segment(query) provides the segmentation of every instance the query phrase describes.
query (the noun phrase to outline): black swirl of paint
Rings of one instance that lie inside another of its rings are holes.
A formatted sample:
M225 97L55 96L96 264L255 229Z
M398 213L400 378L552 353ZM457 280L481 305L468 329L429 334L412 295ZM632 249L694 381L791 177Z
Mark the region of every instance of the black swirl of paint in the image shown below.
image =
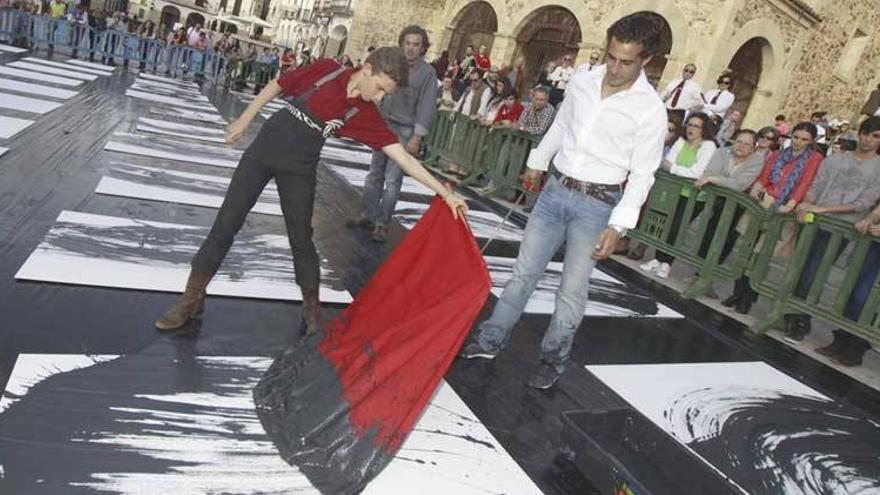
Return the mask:
M721 389L699 389L684 394L664 411L665 428L750 494L880 494L880 424L847 407L822 398L800 395L789 395L753 388L738 387Z

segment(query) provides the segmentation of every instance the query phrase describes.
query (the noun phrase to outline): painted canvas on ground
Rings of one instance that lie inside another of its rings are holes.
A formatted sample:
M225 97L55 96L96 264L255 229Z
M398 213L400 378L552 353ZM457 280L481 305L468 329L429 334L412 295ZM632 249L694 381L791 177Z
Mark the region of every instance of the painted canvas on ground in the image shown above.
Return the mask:
M41 99L20 96L7 93L0 93L0 108L8 109L35 114L45 114L62 106L61 103L54 102Z
M160 158L228 168L236 168L243 152L221 145L210 146L184 142L143 134L115 133L105 146L105 150L156 158Z
M467 214L468 221L475 237L486 239L492 238L503 241L518 242L522 240L523 232L517 225L492 212L470 209ZM406 228L411 229L429 207L425 204L398 200L393 218Z
M880 493L880 425L859 412L833 400L761 362L643 365L598 365L585 367L637 410L728 478L745 494L753 495L855 493Z
M95 193L102 194L215 208L221 206L230 182L228 177L201 174L127 164L115 163L99 183ZM269 182L251 212L279 216L283 215L277 190L273 180Z
M10 90L33 95L42 96L67 100L79 93L73 91L56 88L49 86L24 82L5 78L0 78L0 90Z
M145 117L140 117L137 122L171 131L175 131L183 133L196 134L215 137L225 137L225 130L214 126L204 125L194 125L175 122L167 120Z
M170 96L166 96L133 89L128 89L124 95L150 102L178 106L204 112L216 112L215 107L209 103L199 103L187 99Z
M182 292L190 269L189 263L208 233L210 228L157 222L153 222L67 211L63 211L50 231L16 274L16 279L103 287L173 292ZM296 284L291 252L286 235L258 235L240 232L222 265L207 289L209 295L279 300L302 301L302 293ZM320 299L328 303L349 303L352 299L339 277L329 266L325 259L321 259L321 276Z
M77 66L71 64L32 57L26 57L20 60L31 63L41 64L52 67L69 70L81 73L106 77L112 75L112 74L105 71L87 67Z
M49 75L44 73L12 68L5 66L0 66L0 75L6 75L20 78L72 87L81 86L86 81Z
M150 114L166 117L172 117L184 122L201 123L207 123L219 126L225 126L227 123L220 115L214 112L200 112L174 107L151 107L149 111Z
M29 63L28 62L17 61L7 64L7 66L28 71L39 72L71 79L79 79L85 81L91 81L96 80L98 76L91 74L86 74L82 72L57 68L42 64Z
M670 308L658 302L654 297L627 284L595 268L590 279L589 301L585 311L585 316L600 317L639 317L682 318L683 316ZM529 314L552 314L555 306L555 295L561 283L563 262L550 262L526 305L525 312ZM511 277L515 259L492 256L484 256L493 282L492 293L499 298L504 287Z
M317 493L302 474L284 462L262 430L250 394L273 360L262 356L195 356L195 341L184 339L174 343L165 340L139 352L123 356L102 355L19 354L0 406L0 465L4 468L6 484L19 494L39 490L66 493L82 490L151 495L162 493L181 495L213 493L263 494ZM429 495L504 493L529 495L541 493L449 386L441 385L412 434L383 473L370 484L363 494L417 493ZM45 404L55 404L57 413L51 422L46 422ZM9 440L17 443L15 448L5 448Z
M103 71L111 74L115 71L116 67L107 66L98 63L81 60L75 58L66 60L65 63L74 65L78 66L87 67Z
M5 139L9 139L25 129L35 122L31 120L9 117L0 115L0 138Z

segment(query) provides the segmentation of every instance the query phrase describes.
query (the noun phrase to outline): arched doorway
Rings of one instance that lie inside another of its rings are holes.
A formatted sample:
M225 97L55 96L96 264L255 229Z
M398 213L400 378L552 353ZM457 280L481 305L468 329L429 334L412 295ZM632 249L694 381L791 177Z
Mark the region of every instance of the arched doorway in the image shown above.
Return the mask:
M336 25L329 34L329 39L325 51L325 56L328 57L337 58L341 56L344 51L347 39L348 31L346 27L342 25Z
M196 25L197 24L203 27L205 26L205 21L204 17L200 14L195 12L192 12L187 16L185 24L187 27Z
M766 52L770 50L769 42L765 38L756 37L749 40L739 48L730 61L728 68L732 71L734 79L734 86L733 91L736 97L735 101L731 108L740 110L745 117L757 93L767 59Z
M553 6L538 9L531 13L524 21L516 36L516 57L521 56L525 59L525 78L526 86L530 87L534 85L542 69L551 61L557 61L567 54L576 55L582 38L580 26L574 14L566 8Z
M161 11L160 18L160 24L164 25L165 29L169 32L178 21L179 23L180 15L180 11L176 7L168 5L164 7Z
M661 50L659 54L654 56L651 60L645 67L646 76L649 82L656 88L663 75L673 44L673 36L671 28L666 19L661 16L663 20L663 29L661 37Z
M476 50L483 44L491 51L494 35L498 28L498 22L496 14L492 6L488 2L479 1L468 4L454 18L451 26L453 30L448 48L450 56L461 60L464 56L466 47L472 44Z

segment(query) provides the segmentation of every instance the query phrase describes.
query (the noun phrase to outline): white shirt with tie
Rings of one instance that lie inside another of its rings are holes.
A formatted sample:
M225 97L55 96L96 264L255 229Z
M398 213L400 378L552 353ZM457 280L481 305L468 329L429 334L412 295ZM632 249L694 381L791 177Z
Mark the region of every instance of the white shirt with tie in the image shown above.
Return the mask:
M727 90L714 89L705 93L703 97L704 102L703 111L710 117L717 115L723 118L735 100L735 95L731 92Z
M702 89L700 85L692 79L686 80L675 106L673 106L674 92L684 79L680 78L673 81L669 84L661 95L661 99L666 103L666 107L673 110L684 110L688 112L697 110L702 107L703 103L701 96Z
M609 185L627 183L620 201L612 211L608 224L629 229L636 226L641 208L654 181L654 174L662 159L667 126L667 112L643 71L630 89L602 98L602 82L606 73L606 65L600 65L589 71L578 71L570 81L556 118L537 147L530 152L527 165L530 169L547 171L551 161L559 172L576 180Z

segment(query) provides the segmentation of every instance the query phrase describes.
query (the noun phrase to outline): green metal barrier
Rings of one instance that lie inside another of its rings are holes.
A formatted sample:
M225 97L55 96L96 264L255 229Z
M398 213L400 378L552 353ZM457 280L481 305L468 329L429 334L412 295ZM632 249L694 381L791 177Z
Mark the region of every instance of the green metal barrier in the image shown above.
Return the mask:
M853 320L844 316L844 311L863 269L869 268L864 263L870 249L880 249L880 239L863 235L854 230L852 222L817 214L811 223L802 226L796 242L793 255L774 268L782 273L781 278L771 277L773 254L778 239L785 225L795 221L793 215L776 215L767 222L765 231L767 236L749 272L752 288L773 301L771 309L752 329L758 332L764 332L775 326L789 313L803 313L822 320L867 340L876 346L880 345L880 283L875 276L865 303L857 319ZM818 240L825 252L812 254L818 262L818 266L804 297L798 297L795 290L808 268L811 255ZM835 270L835 263L844 267Z
M657 249L675 256L678 261L686 262L698 269L699 280L681 294L685 299L705 294L716 280L735 281L745 274L752 256L753 247L757 241L765 211L748 196L742 193L713 185L707 185L698 192L693 186L693 180L674 176L664 171L658 171L638 226L629 233L631 237ZM740 235L734 234L732 228L739 212L748 213L752 219L745 231ZM682 201L684 191L687 195L680 227L670 241L673 219ZM725 244L734 242L730 235L737 235L736 243L729 257L723 263L721 259ZM717 213L715 229L711 229L710 224ZM708 249L700 248L709 242Z

